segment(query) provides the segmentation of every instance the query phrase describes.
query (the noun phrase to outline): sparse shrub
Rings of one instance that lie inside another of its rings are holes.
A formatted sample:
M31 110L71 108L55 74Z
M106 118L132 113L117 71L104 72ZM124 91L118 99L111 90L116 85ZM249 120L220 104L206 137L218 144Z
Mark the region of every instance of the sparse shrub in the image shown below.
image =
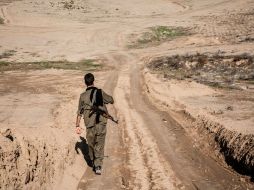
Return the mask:
M165 26L158 26L156 27L151 27L150 30L151 30L153 35L154 35L154 38L158 41L166 39L171 38L178 36L184 35L185 33L183 29L181 28L176 28Z
M16 51L14 50L8 50L6 51L1 54L0 55L0 59L8 58L12 56L13 56Z
M68 1L61 2L63 3L63 7L66 9L73 9L74 7L74 1L72 0Z

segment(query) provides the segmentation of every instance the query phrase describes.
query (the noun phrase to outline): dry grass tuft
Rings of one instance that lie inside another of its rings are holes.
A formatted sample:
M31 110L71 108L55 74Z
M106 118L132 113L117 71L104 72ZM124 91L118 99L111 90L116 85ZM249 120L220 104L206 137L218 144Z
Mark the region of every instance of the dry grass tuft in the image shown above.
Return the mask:
M177 27L161 26L157 26L155 27L151 27L134 41L129 45L127 46L130 48L142 48L153 45L158 45L163 42L171 40L181 36L187 35L188 34L187 29L185 29L181 27Z
M164 78L171 79L179 79L177 80L191 79L204 84L215 87L237 88L242 84L246 85L247 84L252 85L254 82L254 57L250 55L246 54L232 55L225 56L218 54L209 55L203 54L197 54L193 55L184 55L182 56L178 55L167 57L160 57L150 62L147 66L152 70L159 73L163 74Z

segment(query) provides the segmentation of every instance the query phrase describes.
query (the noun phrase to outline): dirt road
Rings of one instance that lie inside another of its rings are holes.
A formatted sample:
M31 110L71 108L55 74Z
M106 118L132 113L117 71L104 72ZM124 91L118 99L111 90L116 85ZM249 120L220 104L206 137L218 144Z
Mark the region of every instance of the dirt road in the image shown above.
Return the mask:
M247 185L239 181L239 177L208 156L203 154L199 149L195 147L192 139L188 136L184 130L168 113L160 111L153 106L142 93L143 83L141 73L142 65L136 61L138 57L122 53L113 56L118 64L119 72L118 81L114 91L114 95L116 99L116 108L121 122L119 128L123 131L119 134L119 129L112 125L108 129L109 132L107 146L107 155L111 155L106 159L104 175L99 177L95 176L91 170L86 171L79 184L78 189L135 189L139 188L144 189L237 189L246 189ZM119 139L117 144L113 139ZM123 142L120 140L122 132ZM127 149L127 154L123 148ZM128 160L124 157L128 156ZM123 143L128 145L123 146ZM126 169L129 170L126 174Z
M42 167L50 168L59 163L61 170L57 169L51 172L51 178L40 181L28 180L25 185L22 178L18 187L26 187L37 188L39 183L53 183L46 188L76 189L249 189L254 188L252 183L247 181L243 177L203 152L195 146L194 140L187 133L181 125L177 123L169 113L160 111L156 106L151 103L144 92L145 86L142 71L146 61L157 55L179 54L198 52L214 52L218 50L230 52L244 52L253 53L253 43L245 39L251 39L253 19L250 15L252 1L245 1L235 0L231 1L219 0L211 1L207 0L175 1L130 0L125 2L113 0L62 1L24 0L9 4L6 0L1 8L0 15L5 24L0 25L0 53L3 61L25 62L46 60L51 61L67 60L74 61L91 58L101 60L112 69L96 73L97 84L109 93L114 95L115 101L114 107L110 107L110 112L117 116L120 122L118 126L109 121L108 128L103 175L97 176L87 167L82 154L77 156L72 145L77 139L73 133L71 126L74 122L76 102L79 94L82 90L82 72L60 70L3 72L0 79L2 100L1 111L1 127L18 128L15 133L20 134L25 137L30 135L30 128L34 125L43 127L44 131L42 136L39 129L32 129L34 137L30 139L30 144L41 149L37 142L38 138L50 143L63 144L48 147L51 157L48 164L42 164ZM137 38L151 26L171 26L175 28L184 28L189 34L172 39L148 44L141 48L135 48L128 46L132 40ZM14 112L17 108L32 113L43 116L38 120L32 117L26 120L26 112ZM242 24L240 29L233 30L230 26L243 23L247 19L249 24ZM6 177L5 184L14 176L19 180L16 173ZM45 107L34 110L34 105L39 102ZM227 22L232 15L236 14L238 19ZM22 80L25 75L26 79L22 82L13 83L12 80ZM32 172L40 171L36 165ZM249 12L242 16L238 11ZM20 128L20 121L26 128ZM61 155L65 155L60 165ZM42 88L35 88L37 83ZM14 121L15 113L19 116ZM55 175L64 172L60 177ZM23 138L17 138L21 143ZM5 105L6 100L11 104ZM224 22L223 27L219 22Z

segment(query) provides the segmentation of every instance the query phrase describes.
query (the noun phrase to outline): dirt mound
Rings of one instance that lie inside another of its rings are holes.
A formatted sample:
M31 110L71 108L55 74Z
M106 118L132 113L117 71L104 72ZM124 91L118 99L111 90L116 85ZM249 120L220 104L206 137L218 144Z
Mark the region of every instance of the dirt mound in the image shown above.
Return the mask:
M49 143L42 139L33 140L16 133L15 130L8 129L1 129L0 138L1 145L0 148L0 156L1 160L0 169L0 189L22 189L26 188L35 189L41 189L52 188L55 183L57 178L63 172L67 165L71 164L74 160L76 154L73 148L74 141L71 141L66 149L61 150L57 144L58 143Z

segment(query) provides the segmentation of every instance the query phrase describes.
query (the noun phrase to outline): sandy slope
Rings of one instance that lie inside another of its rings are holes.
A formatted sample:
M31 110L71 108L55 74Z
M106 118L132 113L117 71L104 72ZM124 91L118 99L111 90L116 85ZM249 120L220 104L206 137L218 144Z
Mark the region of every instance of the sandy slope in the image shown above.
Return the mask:
M230 19L231 14L249 10L253 2L236 0L231 1L219 0L166 1L136 0L125 1L105 0L85 1L77 0L71 1L51 0L22 0L0 7L0 17L4 18L5 24L0 26L0 55L7 50L15 50L15 54L4 60L13 61L66 60L75 61L90 58L100 58L115 68L111 71L96 73L97 84L115 97L116 103L114 107L110 107L110 111L118 116L120 123L117 127L109 122L106 149L106 155L103 175L98 177L87 167L81 151L79 155L75 152L75 143L81 141L73 132L76 105L79 94L82 90L82 72L54 70L21 72L6 72L0 74L1 96L0 105L1 131L0 146L5 148L1 156L4 160L0 172L3 189L20 188L69 189L214 189L250 189L254 187L245 178L233 172L212 158L202 153L193 140L177 122L168 113L162 112L151 104L143 93L143 80L141 75L144 62L155 56L202 51L214 51L221 50L231 52L248 52L253 53L253 43L238 41L250 35L253 21L251 16L241 16L229 23L225 22ZM194 34L163 43L159 46L140 49L127 49L129 34L139 33L149 26L164 25L189 27ZM246 17L249 25L243 24L243 28L231 31L232 27L244 21ZM167 95L163 89L159 97L167 100ZM219 27L221 19L224 23L223 27ZM229 33L230 39L222 37ZM15 141L10 140L9 135L13 136ZM11 135L6 129L11 128ZM239 30L241 39L237 37ZM209 94L212 89L206 89Z
M175 80L165 81L162 77L153 75L147 70L143 72L145 72L145 78L149 93L150 93L151 99L161 105L165 105L166 109L169 110L181 111L184 110L189 113L195 117L202 115L208 119L219 123L224 126L229 130L244 134L254 134L254 130L252 126L254 125L253 114L253 102L248 100L248 96L249 98L253 92L250 88L250 92L236 91L227 91L222 89L220 90L211 88L208 86L197 83L193 81L179 81ZM232 110L226 110L230 106L232 107ZM240 101L235 102L237 98ZM244 101L245 98L247 101Z

